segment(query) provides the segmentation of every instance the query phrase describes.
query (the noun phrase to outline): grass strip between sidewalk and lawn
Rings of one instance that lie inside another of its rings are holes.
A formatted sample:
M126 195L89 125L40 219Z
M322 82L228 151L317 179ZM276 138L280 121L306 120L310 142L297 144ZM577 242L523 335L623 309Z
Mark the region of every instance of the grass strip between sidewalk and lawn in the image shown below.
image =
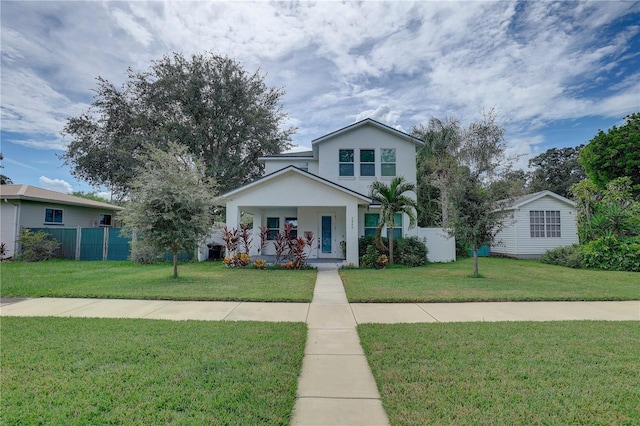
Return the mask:
M405 324L392 325L366 324L358 326L359 335L381 395L384 407L393 425L452 424L508 424L513 425L552 424L637 424L640 414L640 330L638 322L565 321L567 322Z
M205 424L209 425L252 424L288 425L295 402L298 377L301 367L306 337L306 325L301 323L163 321L116 319L31 318L3 317L2 321L1 384L2 391L1 408L3 424L49 424L54 425L107 424Z
M629 272L576 269L544 264L534 260L519 260L503 258L481 258L479 262L482 278L474 278L469 275L473 272L473 259L463 259L456 262L443 264L435 263L416 268L392 267L384 270L362 269L341 269L340 273L350 302L460 302L487 301L509 301L636 300L640 300L640 272Z
M58 297L190 300L223 300L269 302L311 302L316 276L316 270L259 270L252 268L228 268L221 262L184 263L179 265L179 279L172 279L172 265L168 263L149 265L142 265L127 261L90 261L56 260L36 263L16 262L4 262L0 264L0 271L2 279L1 297Z

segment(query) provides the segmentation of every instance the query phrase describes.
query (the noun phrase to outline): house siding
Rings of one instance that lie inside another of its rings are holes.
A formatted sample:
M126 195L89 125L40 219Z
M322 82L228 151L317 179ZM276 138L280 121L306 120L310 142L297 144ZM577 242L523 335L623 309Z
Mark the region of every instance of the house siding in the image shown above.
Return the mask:
M524 205L514 211L514 223L499 233L496 239L504 241L504 246L492 246L490 251L494 254L501 254L521 258L539 258L545 251L578 243L576 220L576 211L573 206L549 196L545 196ZM531 210L550 211L560 211L561 237L554 238L550 237L531 238L530 233L530 214Z
M270 158L264 161L265 168L264 173L266 175L275 172L284 168L290 166L301 168L301 163L308 163L308 172L318 175L318 161L302 158L290 158L284 159L276 158Z
M321 161L318 166L318 175L352 190L364 194L369 194L371 184L377 180L384 182L388 184L393 177L381 176L381 148L396 148L396 175L405 177L408 182L416 184L416 148L415 144L372 126L363 126L347 133L340 134L318 144L318 156ZM359 176L360 165L358 152L362 149L375 149L375 176ZM339 176L339 149L354 149L354 177ZM413 194L414 200L417 195Z

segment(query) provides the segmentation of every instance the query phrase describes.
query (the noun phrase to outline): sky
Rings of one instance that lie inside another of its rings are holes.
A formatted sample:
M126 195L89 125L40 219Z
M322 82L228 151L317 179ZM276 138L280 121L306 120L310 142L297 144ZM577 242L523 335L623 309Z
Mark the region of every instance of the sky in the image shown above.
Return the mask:
M509 155L519 155L518 167L526 168L528 159L554 147L575 147L592 139L598 132L623 123L624 116L640 110L640 2L626 1L551 2L473 1L252 2L246 1L5 1L0 2L1 90L1 150L4 156L2 172L18 184L27 184L64 192L105 190L75 179L59 157L70 140L61 133L67 119L84 113L92 103L98 75L119 87L125 82L127 69L147 71L152 61L176 51L186 55L209 52L234 58L249 72L259 70L268 85L284 87L283 110L289 115L285 125L298 127L292 139L298 150L309 149L312 140L368 117L406 132L432 118L456 117L464 126L481 118L481 112L494 108L504 129Z

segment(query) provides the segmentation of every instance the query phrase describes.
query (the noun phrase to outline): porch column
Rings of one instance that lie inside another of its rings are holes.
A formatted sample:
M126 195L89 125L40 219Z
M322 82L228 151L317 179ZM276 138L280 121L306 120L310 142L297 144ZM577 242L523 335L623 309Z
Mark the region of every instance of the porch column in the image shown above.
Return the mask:
M346 204L346 233L345 237L346 245L346 260L347 264L353 264L357 267L359 266L358 245L358 207L356 201Z
M262 225L262 211L253 211L253 223L252 236L253 240L251 249L250 250L250 256L262 255L261 251L260 242L261 242L260 237L261 230L260 229Z
M226 225L228 229L239 229L240 219L240 210L237 204L233 201L226 202ZM225 256L229 256L229 253L225 252Z

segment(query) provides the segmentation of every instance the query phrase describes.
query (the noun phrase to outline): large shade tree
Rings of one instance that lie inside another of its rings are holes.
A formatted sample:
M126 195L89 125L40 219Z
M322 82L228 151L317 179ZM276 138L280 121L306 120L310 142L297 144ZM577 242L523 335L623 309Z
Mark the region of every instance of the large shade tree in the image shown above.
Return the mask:
M621 177L630 177L636 194L640 193L640 113L633 113L625 118L625 124L619 127L614 126L605 133L601 130L580 152L578 160L591 180L600 188L604 188L608 182Z
M248 73L236 60L213 54L197 54L187 58L176 52L152 63L148 71L140 72L128 71L128 79L121 88L98 76L94 101L87 111L76 117L69 118L62 133L71 138L67 150L61 157L70 167L73 174L95 186L107 186L119 198L124 197L131 187L130 183L140 165L140 154L151 148L167 149L169 140L184 145L192 155L204 164L207 175L218 182L221 191L232 189L259 177L263 167L257 160L261 156L279 153L290 147L290 136L296 129L285 127L286 116L280 103L285 91L278 87L268 87L259 71Z
M142 160L143 165L131 181L130 199L118 217L122 221L125 232L136 233L138 239L146 246L161 252L170 250L173 255L173 277L178 278L178 253L180 249L190 252L194 251L198 243L210 233L213 222L213 208L215 201L215 184L205 173L205 168L201 161L188 152L186 146L173 143L168 143L166 150L151 148Z
M393 178L389 185L379 181L372 182L370 196L374 202L379 203L380 207L380 217L378 226L376 230L376 243L379 247L384 248L381 237L383 228L386 226L389 230L388 234L389 246L389 263L394 264L394 256L393 251L394 245L393 230L395 223L395 215L398 213L405 213L409 217L410 223L409 227L414 227L416 223L416 215L415 211L417 207L416 201L405 193L409 192L415 192L415 185L406 181L404 177L398 176Z
M530 188L533 192L549 190L567 198L571 197L570 187L586 178L586 174L578 161L578 156L584 144L576 147L558 148L552 148L529 160L528 165L532 170L530 176Z

